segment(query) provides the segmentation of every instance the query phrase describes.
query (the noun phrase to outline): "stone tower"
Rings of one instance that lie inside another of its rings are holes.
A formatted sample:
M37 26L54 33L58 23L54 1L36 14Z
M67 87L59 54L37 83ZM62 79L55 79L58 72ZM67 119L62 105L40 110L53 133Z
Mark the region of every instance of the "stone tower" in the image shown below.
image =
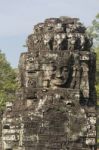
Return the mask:
M58 18L52 18L46 19L44 23L37 24L34 28L33 33L28 36L27 43L28 51L21 54L19 62L19 83L20 87L16 95L17 100L13 103L7 103L6 109L3 117L2 124L2 150L96 150L96 101L95 82L96 60L95 53L91 52L90 49L92 45L92 39L90 39L86 33L86 28L81 24L77 18L62 17Z

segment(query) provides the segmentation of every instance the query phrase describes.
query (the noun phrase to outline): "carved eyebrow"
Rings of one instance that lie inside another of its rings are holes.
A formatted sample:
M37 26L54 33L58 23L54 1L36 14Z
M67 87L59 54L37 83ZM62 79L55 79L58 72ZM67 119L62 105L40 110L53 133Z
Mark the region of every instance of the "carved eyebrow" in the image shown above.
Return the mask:
M68 66L65 66L62 68L67 69L68 69Z
M68 68L68 64L67 67L65 64L64 66L60 66L60 68Z

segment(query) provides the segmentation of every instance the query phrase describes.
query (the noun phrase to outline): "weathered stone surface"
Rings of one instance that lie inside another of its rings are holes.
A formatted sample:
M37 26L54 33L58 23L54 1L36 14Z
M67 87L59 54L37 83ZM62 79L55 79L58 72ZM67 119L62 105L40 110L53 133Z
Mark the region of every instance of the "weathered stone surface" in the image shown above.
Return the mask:
M82 50L86 51L88 50L89 52L91 45L92 47L92 39L89 38L88 35L85 34L85 28L77 19L73 18L63 18L65 17L57 19L56 18L52 18L45 20L45 23L41 23L36 25L34 28L34 33L28 36L27 44L29 51L37 51L42 49L43 50L52 50L50 51L57 50L73 50L73 51L77 49L78 50Z
M3 116L2 125L2 149L5 150L72 150L96 150L96 144L96 103L95 80L96 62L95 64L96 58L95 53L91 52L90 49L92 45L92 40L85 32L86 28L81 24L77 18L59 17L61 18L54 18L46 19L44 23L37 24L34 28L34 30L32 34L28 36L27 42L28 52L21 54L19 62L19 84L20 86L18 91L16 94L17 100L12 104L8 103L5 112Z

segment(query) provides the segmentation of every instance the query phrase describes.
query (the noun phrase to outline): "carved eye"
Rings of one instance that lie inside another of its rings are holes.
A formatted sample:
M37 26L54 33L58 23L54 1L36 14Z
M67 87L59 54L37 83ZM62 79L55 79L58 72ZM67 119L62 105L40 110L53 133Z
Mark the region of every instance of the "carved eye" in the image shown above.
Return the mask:
M32 70L32 73L36 73L37 71L36 70Z
M68 70L68 68L66 67L62 67L62 71L63 71L67 72Z

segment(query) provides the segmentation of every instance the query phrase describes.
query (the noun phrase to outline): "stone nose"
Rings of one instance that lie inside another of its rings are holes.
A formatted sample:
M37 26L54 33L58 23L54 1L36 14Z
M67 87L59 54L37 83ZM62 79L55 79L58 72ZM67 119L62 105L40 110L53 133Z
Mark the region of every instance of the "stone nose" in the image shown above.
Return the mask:
M57 78L61 78L62 76L61 71L59 70L56 71L56 76Z

